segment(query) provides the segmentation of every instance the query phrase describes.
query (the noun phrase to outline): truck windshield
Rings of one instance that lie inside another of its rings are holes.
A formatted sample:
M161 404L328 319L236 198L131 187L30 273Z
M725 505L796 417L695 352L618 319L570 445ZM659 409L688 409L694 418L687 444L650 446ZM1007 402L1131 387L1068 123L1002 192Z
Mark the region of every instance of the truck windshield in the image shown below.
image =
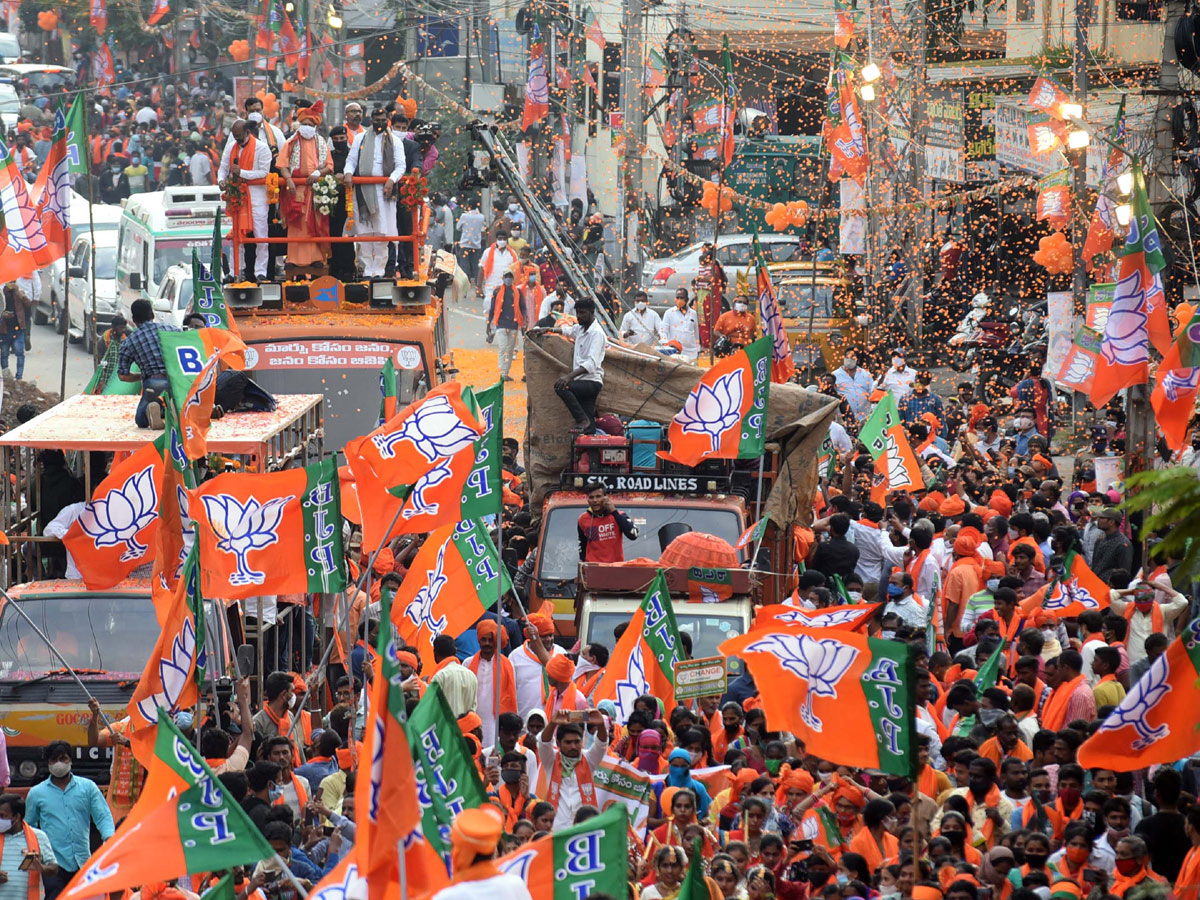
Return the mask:
M723 641L741 634L744 624L738 615L711 615L692 613L686 610L686 604L676 604L675 609L677 625L681 634L685 633L691 636L693 650L692 659L719 656L717 648ZM608 612L594 611L590 617L585 643L599 642L611 647L613 640L613 629L620 624L630 622L630 612Z
M665 526L675 523L685 523L695 531L710 533L732 544L740 537L740 518L734 510L702 506L681 505L677 500L664 505L628 504L618 503L618 507L631 518L639 533L637 540L623 539L624 559L629 560L640 557L658 560L661 554L659 531ZM543 531L539 577L544 580L557 581L575 580L578 572L579 556L577 520L587 505L582 501L577 505L556 507L550 513Z
M380 407L380 372L388 354L402 363L396 366L398 384L397 408L401 408L425 392L430 382L423 354L418 345L402 342L367 341L324 337L279 341L246 341L255 352L246 360L256 383L273 394L298 393L325 394L324 425L326 449L341 449L348 440L371 431L377 426Z
M109 596L102 593L76 594L64 593L60 595L34 597L16 600L73 668L80 670L102 670L113 677L138 679L145 665L149 649L154 647L160 631L150 596ZM62 665L28 624L8 603L0 613L0 676L7 680L34 677L61 669Z

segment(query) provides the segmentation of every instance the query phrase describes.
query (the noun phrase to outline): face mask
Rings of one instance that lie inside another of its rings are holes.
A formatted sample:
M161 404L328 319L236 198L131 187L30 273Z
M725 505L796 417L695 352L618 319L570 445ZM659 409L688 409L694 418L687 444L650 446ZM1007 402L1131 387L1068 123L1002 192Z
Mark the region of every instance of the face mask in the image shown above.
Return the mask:
M901 596L903 592L903 588L900 586L895 584L889 583L887 590L887 596L893 598L897 598Z
M1127 827L1121 829L1107 828L1107 832L1111 843L1114 843L1122 838L1126 837L1129 833L1129 828Z
M1090 848L1086 847L1068 846L1065 850L1065 856L1071 862L1077 864L1081 864L1086 863L1090 855Z
M269 796L272 802L273 802L283 796L283 788L279 785L275 783L271 783L269 786Z
M12 824L12 819L0 818L0 834L5 834L10 831Z
M818 772L817 778L823 783L828 783L832 780L834 773L832 772Z
M648 307L648 303L640 301L635 304L635 308L640 312L644 312Z
M1043 869L1049 856L1042 854L1032 854L1025 852L1025 863L1030 866L1031 870L1039 870Z
M313 125L306 125L300 125L298 129L300 136L305 139L311 139L315 137L316 131L316 127Z
M518 211L518 203L511 203L508 208L510 212L514 212L514 213Z
M986 586L988 591L994 593L998 589L999 585L999 579L997 578L987 579Z
M734 305L734 310L740 312L746 311L747 307L745 303L735 302Z
M966 833L954 831L948 833L943 831L941 836L946 837L954 847L961 847Z
M373 128L375 132L381 134L387 131L388 127L387 122L377 124L373 123Z
M1154 600L1148 600L1144 601L1140 600L1136 600L1134 604L1136 609L1140 612L1145 613L1150 612L1154 604Z
M862 597L862 592L851 590L847 592L851 603L857 603L861 601Z
M1117 872L1123 876L1128 876L1136 872L1140 865L1137 859L1128 858L1130 859L1117 859L1115 862L1115 868Z
M848 370L853 370L856 368L857 362L854 357L845 357L843 363L844 368Z
M766 770L773 776L778 774L784 760L776 759L765 759L764 763Z
M507 248L508 244L507 240L497 240L496 245L497 249L502 251Z
M689 751L689 756L691 760L693 766L697 765L700 761L703 755L703 751Z
M522 772L518 769L506 769L501 771L500 775L503 782L511 786L519 783Z
M71 771L71 763L68 761L61 761L52 763L48 767L51 775L57 778L62 778L67 776Z
M815 888L819 888L829 881L830 876L828 872L818 871L810 871L808 877L810 884Z
M1023 430L1029 428L1032 424L1032 420L1023 417L1021 418L1017 418L1014 423L1017 428Z
M297 707L298 699L294 693L290 698L288 704L289 710L293 710Z
M252 122L259 123L263 122L263 117L262 113L256 111L248 114L247 119Z
M880 894L880 900L899 900L903 896L898 890L893 892L888 892Z
M1015 541L1019 536L1015 529L1010 529L1008 533L1008 537L1010 541Z
M839 871L836 875L836 880L839 885L844 885L848 884L849 880L849 876L845 873Z
M1080 794L1080 790L1074 787L1066 788L1059 788L1059 798L1061 799L1064 809L1073 809L1079 800Z
M1087 510L1089 514L1094 517L1098 515L1102 508L1101 506L1097 505L1089 506L1088 505Z
M885 629L880 631L880 637L886 640L890 640L894 639L896 634L895 630L889 629Z

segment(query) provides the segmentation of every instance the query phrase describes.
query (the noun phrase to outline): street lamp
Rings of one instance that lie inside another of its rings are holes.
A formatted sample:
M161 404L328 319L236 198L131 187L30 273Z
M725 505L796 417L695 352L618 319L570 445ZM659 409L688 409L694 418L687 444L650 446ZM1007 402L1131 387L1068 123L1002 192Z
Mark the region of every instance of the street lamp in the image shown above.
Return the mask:
M870 103L874 101L876 97L875 90L871 83L865 83L860 88L859 92L861 97L864 102Z
M1083 108L1081 104L1070 102L1065 102L1060 105L1060 113L1062 117L1067 120L1078 120L1083 118Z
M861 79L865 84L869 85L877 80L881 77L881 70L877 64L871 62L864 66L859 73Z
M327 15L327 23L330 28L336 30L340 30L345 22L331 3Z
M1118 175L1116 179L1116 184L1120 195L1127 197L1132 193L1133 187L1133 174L1132 170L1128 170Z
M1075 129L1068 133L1067 145L1070 150L1078 151L1086 149L1089 145L1090 141L1090 136L1087 131L1080 129Z

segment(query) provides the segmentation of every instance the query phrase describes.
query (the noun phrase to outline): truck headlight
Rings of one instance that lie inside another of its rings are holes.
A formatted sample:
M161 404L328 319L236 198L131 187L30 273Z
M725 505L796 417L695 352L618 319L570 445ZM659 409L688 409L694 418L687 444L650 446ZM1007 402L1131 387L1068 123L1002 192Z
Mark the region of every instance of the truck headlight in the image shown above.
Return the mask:
M18 765L18 773L22 778L30 780L37 776L37 764L32 760L25 759Z

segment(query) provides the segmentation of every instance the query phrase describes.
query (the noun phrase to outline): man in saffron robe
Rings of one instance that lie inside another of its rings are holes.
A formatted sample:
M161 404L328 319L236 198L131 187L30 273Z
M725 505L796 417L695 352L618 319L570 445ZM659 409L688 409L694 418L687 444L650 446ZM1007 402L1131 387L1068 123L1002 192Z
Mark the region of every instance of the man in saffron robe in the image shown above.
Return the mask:
M327 141L316 132L323 113L323 103L319 101L297 111L298 129L282 146L276 163L285 184L285 190L281 192L281 206L288 228L289 240L287 257L288 275L293 276L297 267L324 269L328 258L329 244L309 239L329 235L329 216L320 213L314 206L312 184L333 171L331 151Z

